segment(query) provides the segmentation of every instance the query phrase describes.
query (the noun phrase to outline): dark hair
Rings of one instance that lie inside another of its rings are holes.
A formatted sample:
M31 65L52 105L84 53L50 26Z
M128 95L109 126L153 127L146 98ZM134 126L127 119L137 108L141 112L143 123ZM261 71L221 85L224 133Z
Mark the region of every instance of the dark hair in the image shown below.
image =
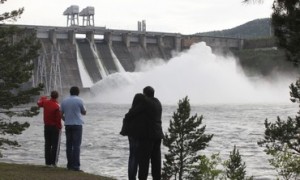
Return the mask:
M57 91L52 91L50 96L52 97L50 98L57 99L59 95Z
M140 93L137 93L134 97L132 104L132 107L135 107L136 106L143 101L144 97L144 95Z
M75 86L74 86L70 88L70 95L74 95L78 96L80 91L79 92L79 88Z
M154 97L154 89L150 86L146 86L143 90L143 94L147 96L148 97Z

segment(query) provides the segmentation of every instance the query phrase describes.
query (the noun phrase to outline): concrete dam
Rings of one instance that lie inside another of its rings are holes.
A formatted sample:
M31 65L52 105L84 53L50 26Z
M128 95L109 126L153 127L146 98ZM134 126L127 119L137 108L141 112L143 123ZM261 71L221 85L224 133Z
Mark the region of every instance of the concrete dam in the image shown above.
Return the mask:
M147 61L156 58L162 59L168 61L172 56L173 52L179 52L189 48L193 43L204 42L213 49L239 49L243 48L243 40L236 38L210 37L195 35L184 35L176 33L133 31L110 29L103 27L83 27L79 26L73 27L32 26L20 26L20 27L34 30L38 39L40 40L42 46L39 52L39 57L34 62L35 64L34 75L32 79L32 85L35 86L42 82L45 86L45 94L53 90L57 90L62 94L67 94L71 86L77 86L86 91L92 85L113 73L125 71L133 72L135 69L135 64L142 59Z

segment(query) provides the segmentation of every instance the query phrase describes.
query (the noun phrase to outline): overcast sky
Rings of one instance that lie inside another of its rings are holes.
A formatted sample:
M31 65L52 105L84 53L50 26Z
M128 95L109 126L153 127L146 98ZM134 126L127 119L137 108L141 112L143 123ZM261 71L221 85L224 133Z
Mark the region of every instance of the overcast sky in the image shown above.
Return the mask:
M260 4L245 4L240 0L105 0L17 0L8 0L4 4L0 4L0 14L20 7L24 7L25 11L21 18L15 24L41 25L54 26L67 26L67 17L63 15L64 10L72 5L79 5L79 11L88 6L93 6L95 9L95 26L104 26L109 29L137 30L137 21L146 20L147 31L172 32L186 34L190 34L215 30L220 30L229 29L259 18L269 18L272 12L272 0L266 0ZM80 17L79 24L82 25L82 20Z

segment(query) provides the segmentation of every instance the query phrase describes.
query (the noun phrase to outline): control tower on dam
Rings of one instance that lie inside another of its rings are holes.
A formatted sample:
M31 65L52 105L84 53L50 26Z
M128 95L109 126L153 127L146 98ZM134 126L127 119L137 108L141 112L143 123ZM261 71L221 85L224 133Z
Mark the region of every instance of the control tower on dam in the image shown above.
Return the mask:
M18 27L28 29L36 32L37 37L40 41L42 46L39 52L39 56L35 61L35 66L34 75L32 81L33 87L42 82L45 86L45 93L49 93L50 91L55 89L63 94L67 94L71 86L77 86L83 89L88 88L105 77L113 73L125 71L134 72L136 62L143 60L147 61L155 58L159 58L168 61L172 56L173 52L179 52L190 47L194 43L205 41L206 44L214 49L239 49L243 48L243 40L235 38L208 37L196 35L183 35L178 33L156 32L151 32L141 28L136 31L113 29L107 29L106 27L84 26L69 26L65 27L43 26L17 25ZM0 28L3 27L10 25L1 25Z

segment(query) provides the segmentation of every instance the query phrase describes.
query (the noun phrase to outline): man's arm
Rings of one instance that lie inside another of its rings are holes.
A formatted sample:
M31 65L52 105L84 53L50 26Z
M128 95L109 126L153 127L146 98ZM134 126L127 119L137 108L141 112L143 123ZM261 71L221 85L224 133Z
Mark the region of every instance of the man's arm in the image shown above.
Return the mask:
M64 114L61 110L60 112L61 118L64 122L65 120Z
M47 100L47 96L41 96L38 101L37 104L39 107L43 107L44 102Z
M81 110L81 114L84 115L86 115L87 112L85 108Z
M87 111L86 112L86 108L83 103L82 101L82 104L80 108L81 109L81 113L82 115L86 115Z
M62 124L61 121L63 118L61 117L63 117L61 112L59 108L55 111L57 117L56 120L56 126L59 130L60 129L62 128Z

